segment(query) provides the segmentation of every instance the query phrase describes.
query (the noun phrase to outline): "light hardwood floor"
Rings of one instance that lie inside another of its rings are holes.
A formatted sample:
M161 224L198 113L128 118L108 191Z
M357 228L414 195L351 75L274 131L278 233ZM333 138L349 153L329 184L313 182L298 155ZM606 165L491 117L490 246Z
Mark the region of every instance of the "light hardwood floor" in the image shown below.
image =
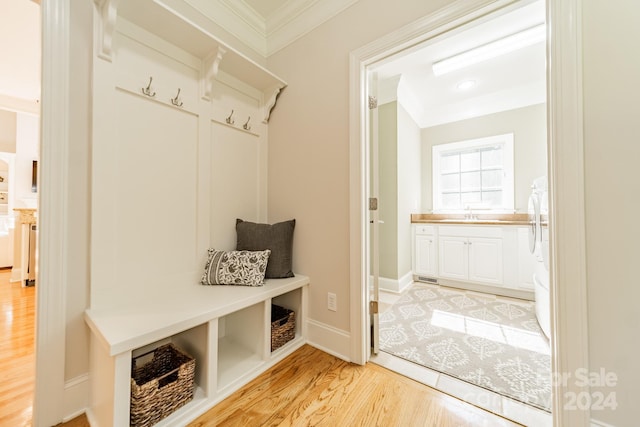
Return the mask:
M359 426L515 427L519 425L426 386L372 363L362 366L348 363L312 347L306 345L195 420L189 427L229 426ZM0 361L0 426L27 426L31 424L31 405L33 390L34 360L34 288L22 288L17 284L8 284L8 275L0 270L1 301L3 310ZM89 427L86 416L82 416L58 426L63 427Z
M519 425L473 406L372 363L362 366L348 363L312 347L306 345L206 413L188 426L193 427L216 426L419 426L458 427L487 426L495 427Z
M31 425L35 370L34 344L35 332L35 287L23 288L19 282L9 283L11 271L3 268L0 272L0 305L1 309L0 318L0 426L22 427Z
M192 422L188 427L257 426L386 426L475 427L514 427L519 425L466 403L372 363L362 366L350 364L310 346L306 345ZM89 427L83 415L62 427Z

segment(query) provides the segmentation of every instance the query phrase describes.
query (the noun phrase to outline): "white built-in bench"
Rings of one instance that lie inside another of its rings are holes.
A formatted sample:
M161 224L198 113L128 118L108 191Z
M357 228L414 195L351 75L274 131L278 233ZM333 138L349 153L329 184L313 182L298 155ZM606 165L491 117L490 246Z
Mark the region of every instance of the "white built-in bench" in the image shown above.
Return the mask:
M279 279L267 279L263 287L225 286L194 286L171 295L151 295L143 303L124 300L120 306L101 309L90 309L85 312L85 319L92 332L91 339L90 379L91 385L90 403L87 415L93 427L120 426L129 425L131 358L170 341L196 359L195 388L194 400L160 422L158 426L183 425L193 419L306 343L306 308L308 277L297 274L294 278ZM295 339L271 353L271 303L294 310L296 314Z

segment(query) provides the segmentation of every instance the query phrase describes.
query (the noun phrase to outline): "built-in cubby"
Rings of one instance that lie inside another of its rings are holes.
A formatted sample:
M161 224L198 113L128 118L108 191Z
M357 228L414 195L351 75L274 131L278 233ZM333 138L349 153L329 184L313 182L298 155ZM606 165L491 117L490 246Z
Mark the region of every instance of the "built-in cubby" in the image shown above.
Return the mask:
M91 330L90 382L91 390L87 414L93 427L129 425L131 366L133 357L169 341L196 359L194 399L157 425L184 425L306 342L306 288L310 280L304 276L282 279L268 279L262 287L230 286L203 286L199 284L209 248L228 250L235 249L235 218L267 223L268 120L285 82L256 62L216 37L216 24L184 0L95 0L94 56L92 62L92 162L91 241L90 296L85 318ZM270 349L271 305L273 301L296 311L296 338L271 353Z
M204 323L173 335L132 350L131 355L132 360L140 356L151 352L161 346L166 344L171 343L183 352L195 359L194 392L194 396L191 402L174 413L172 417L162 421L158 424L169 424L173 418L180 418L188 414L191 409L207 401L208 391L209 352L208 347L209 323ZM138 365L141 366L150 360L153 355L149 354L146 359L142 358L138 359Z
M285 279L268 279L262 287L193 285L187 294L169 295L162 299L173 304L158 304L158 297L134 305L124 304L118 308L86 310L85 318L92 331L91 347L92 401L88 413L92 426L128 425L129 417L131 369L132 358L170 342L196 360L194 399L158 424L162 426L183 425L211 407L306 343L306 296L310 278L300 275ZM296 337L275 351L270 352L271 304L276 304L296 311Z
M218 319L218 377L217 386L220 391L241 381L258 369L264 363L264 352L265 332L264 328L265 308L266 303L262 302L229 314Z
M273 355L276 355L287 350L288 345L295 345L296 342L303 337L302 323L300 320L299 314L304 311L302 307L303 300L302 297L303 289L297 289L278 296L272 299L272 304L273 304L292 310L296 313L295 333L295 337L292 341L273 351Z

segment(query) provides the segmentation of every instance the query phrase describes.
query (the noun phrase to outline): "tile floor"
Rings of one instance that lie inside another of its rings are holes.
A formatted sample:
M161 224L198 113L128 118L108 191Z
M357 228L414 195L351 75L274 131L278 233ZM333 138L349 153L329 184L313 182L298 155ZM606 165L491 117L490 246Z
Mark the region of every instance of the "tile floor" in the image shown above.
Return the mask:
M485 389L425 367L402 359L381 351L378 355L372 355L371 361L401 374L491 412L498 414L526 426L537 427L551 427L553 423L551 414L547 412L500 395ZM380 313L389 308L403 295L380 290ZM472 291L465 291L472 294L479 294ZM496 298L506 298L497 295ZM519 301L513 299L507 298L511 301ZM481 295L486 297L486 293Z

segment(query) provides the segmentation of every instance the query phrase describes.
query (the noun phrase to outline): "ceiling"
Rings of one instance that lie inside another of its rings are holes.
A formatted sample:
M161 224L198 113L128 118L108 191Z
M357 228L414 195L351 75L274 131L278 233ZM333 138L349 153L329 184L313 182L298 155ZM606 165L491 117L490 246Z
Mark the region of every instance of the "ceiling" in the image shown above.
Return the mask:
M218 25L241 40L248 46L264 57L268 57L360 0L183 0L204 15L209 17Z
M379 76L381 94L391 89L421 128L545 102L546 93L545 66L545 42L438 77L434 76L431 67L433 62L450 56L542 22L545 18L544 0L528 1L521 7L458 29L382 61L374 66ZM183 0L211 16L216 16L216 22L267 57L359 0ZM40 9L36 2L28 0L0 0L4 13L0 14L0 53L4 66L0 68L0 97L34 101L40 98ZM456 85L465 80L474 80L477 85L466 91L457 90Z
M418 125L423 128L546 102L545 41L438 77L433 75L432 63L541 23L545 22L545 5L543 0L536 0L517 9L508 11L480 22L476 22L394 56L372 67L378 74L380 104L396 96ZM457 84L469 80L475 81L475 86L467 90L457 90Z
M2 11L0 15L0 58L2 58L2 65L0 69L0 96L4 99L14 99L20 101L34 102L40 98L40 60L41 52L40 29L40 6L35 2L28 0L0 0Z

